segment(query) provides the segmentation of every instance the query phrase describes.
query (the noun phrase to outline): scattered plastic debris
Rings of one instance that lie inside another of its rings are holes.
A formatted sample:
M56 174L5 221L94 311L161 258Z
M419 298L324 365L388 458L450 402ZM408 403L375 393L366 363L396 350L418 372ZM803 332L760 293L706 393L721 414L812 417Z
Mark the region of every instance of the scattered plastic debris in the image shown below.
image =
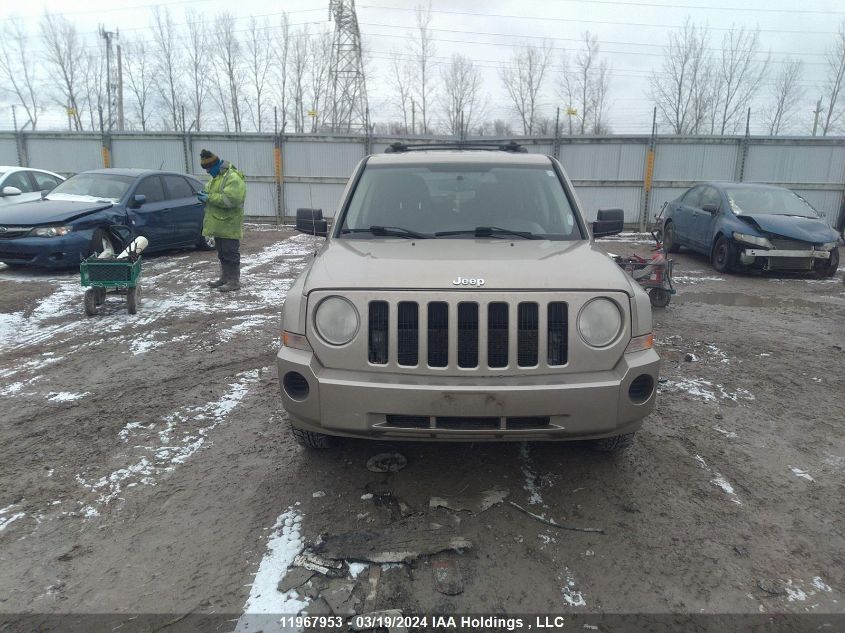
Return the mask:
M493 489L482 492L480 496L476 497L455 497L451 498L431 497L429 504L429 508L443 508L458 512L463 511L475 513L481 513L496 505L501 504L509 494L507 490Z
M438 556L431 562L435 589L442 594L452 596L461 594L464 589L462 576L456 560L452 557Z
M574 531L598 533L604 534L605 530L602 528L587 528L561 524L556 522L553 518L547 518L544 516L533 513L515 503L510 500L509 505L542 523L560 529Z
M793 474L800 478L802 478L808 481L813 482L814 478L805 470L795 467L789 466Z
M407 460L405 456L399 453L383 453L374 456L368 460L366 467L372 472L382 473L391 472L399 472L407 466Z
M313 493L312 492L312 497L315 498L321 498L326 496L326 493L323 491L317 491Z
M342 568L342 562L325 558L309 553L303 553L296 556L293 560L293 566L302 568L330 577L339 577L343 575Z

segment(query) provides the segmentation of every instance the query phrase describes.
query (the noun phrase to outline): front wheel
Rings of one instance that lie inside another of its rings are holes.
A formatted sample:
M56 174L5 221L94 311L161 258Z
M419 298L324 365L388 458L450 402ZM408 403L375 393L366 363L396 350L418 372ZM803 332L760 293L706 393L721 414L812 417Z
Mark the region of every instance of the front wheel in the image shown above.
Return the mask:
M818 278L826 278L833 277L837 272L840 259L838 247L834 247L830 252L830 257L826 260L818 260L814 265L814 269L815 273Z
M214 250L216 246L215 239L213 236L201 236L196 245L196 249L205 251Z
M620 435L593 440L591 445L593 449L598 452L609 453L614 453L619 452L628 448L633 444L634 436L634 432Z
M334 437L322 434L301 429L291 426L290 429L293 436L297 443L302 446L309 449L325 449L330 448L336 444L336 440Z
M720 273L731 273L736 269L737 254L736 246L731 242L727 240L724 236L720 236L714 246L711 259L713 267Z
M107 258L114 257L116 253L114 245L105 230L101 229L96 229L93 234L92 241L89 250L89 256L94 254L98 255L102 254Z
M671 294L668 290L661 288L650 288L648 291L650 301L652 306L664 308L670 303L671 298Z
M671 221L664 225L664 228L662 234L663 251L670 253L677 253L680 251L680 247L676 240L676 235L674 225Z

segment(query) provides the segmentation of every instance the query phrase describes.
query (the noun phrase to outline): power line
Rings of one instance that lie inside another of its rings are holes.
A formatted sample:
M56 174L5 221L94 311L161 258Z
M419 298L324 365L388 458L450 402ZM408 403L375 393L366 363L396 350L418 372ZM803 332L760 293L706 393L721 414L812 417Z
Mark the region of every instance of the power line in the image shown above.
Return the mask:
M499 14L441 10L431 9L432 13L488 18L496 18L539 21L544 22L562 22L584 24L598 24L629 27L656 28L669 28L674 29L683 28L683 25L655 24L593 20L581 18L572 18L528 16ZM800 30L766 29L760 28L760 32L777 33L786 33L806 35L836 35L836 31L814 31ZM415 11L415 9L404 7L395 7L379 5L362 5L362 8L380 10ZM720 27L710 27L711 30L720 31L730 31L730 28Z
M687 10L692 9L730 11L761 13L783 13L806 14L837 15L845 15L845 12L821 10L799 9L757 8L752 8L725 6L699 5L671 4L663 4L643 2L622 2L611 0L570 0L568 2L589 4L593 5L598 4L619 6L665 8L678 8Z

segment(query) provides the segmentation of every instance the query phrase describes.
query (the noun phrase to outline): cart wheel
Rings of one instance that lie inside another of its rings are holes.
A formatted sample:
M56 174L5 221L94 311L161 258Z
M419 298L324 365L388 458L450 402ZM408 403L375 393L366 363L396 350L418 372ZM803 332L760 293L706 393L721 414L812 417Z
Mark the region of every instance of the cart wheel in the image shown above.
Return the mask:
M127 305L128 313L133 315L136 314L138 305L140 304L141 298L141 290L140 285L137 285L128 289L127 296Z
M105 303L106 297L106 289L101 287L95 287L94 289L95 293L96 305L101 305Z
M90 317L97 315L97 306L95 288L90 288L85 291L84 298L84 303L86 315Z
M666 307L670 302L671 298L671 294L668 290L661 288L651 288L648 292L651 304L655 307Z

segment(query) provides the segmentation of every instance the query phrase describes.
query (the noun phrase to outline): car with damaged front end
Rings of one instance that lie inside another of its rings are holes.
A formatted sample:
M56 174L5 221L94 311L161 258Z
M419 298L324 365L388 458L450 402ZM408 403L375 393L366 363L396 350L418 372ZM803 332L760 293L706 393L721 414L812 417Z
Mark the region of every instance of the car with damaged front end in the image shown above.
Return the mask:
M351 176L330 231L320 210L299 210L298 230L329 237L291 287L284 302L282 344L277 358L281 395L295 438L306 447L326 448L334 436L408 440L482 441L592 439L597 448L608 451L626 447L654 407L660 359L653 348L651 305L645 292L595 244L594 237L621 232L624 214L618 209L598 211L598 219L589 226L571 183L555 158L512 151L448 150L415 151L412 147L365 158Z
M839 235L805 199L788 189L766 184L713 182L697 185L664 206L660 220L664 249L674 254L684 247L708 256L716 270L723 273L751 270L791 272L810 272L820 277L832 277L836 273L839 262Z

